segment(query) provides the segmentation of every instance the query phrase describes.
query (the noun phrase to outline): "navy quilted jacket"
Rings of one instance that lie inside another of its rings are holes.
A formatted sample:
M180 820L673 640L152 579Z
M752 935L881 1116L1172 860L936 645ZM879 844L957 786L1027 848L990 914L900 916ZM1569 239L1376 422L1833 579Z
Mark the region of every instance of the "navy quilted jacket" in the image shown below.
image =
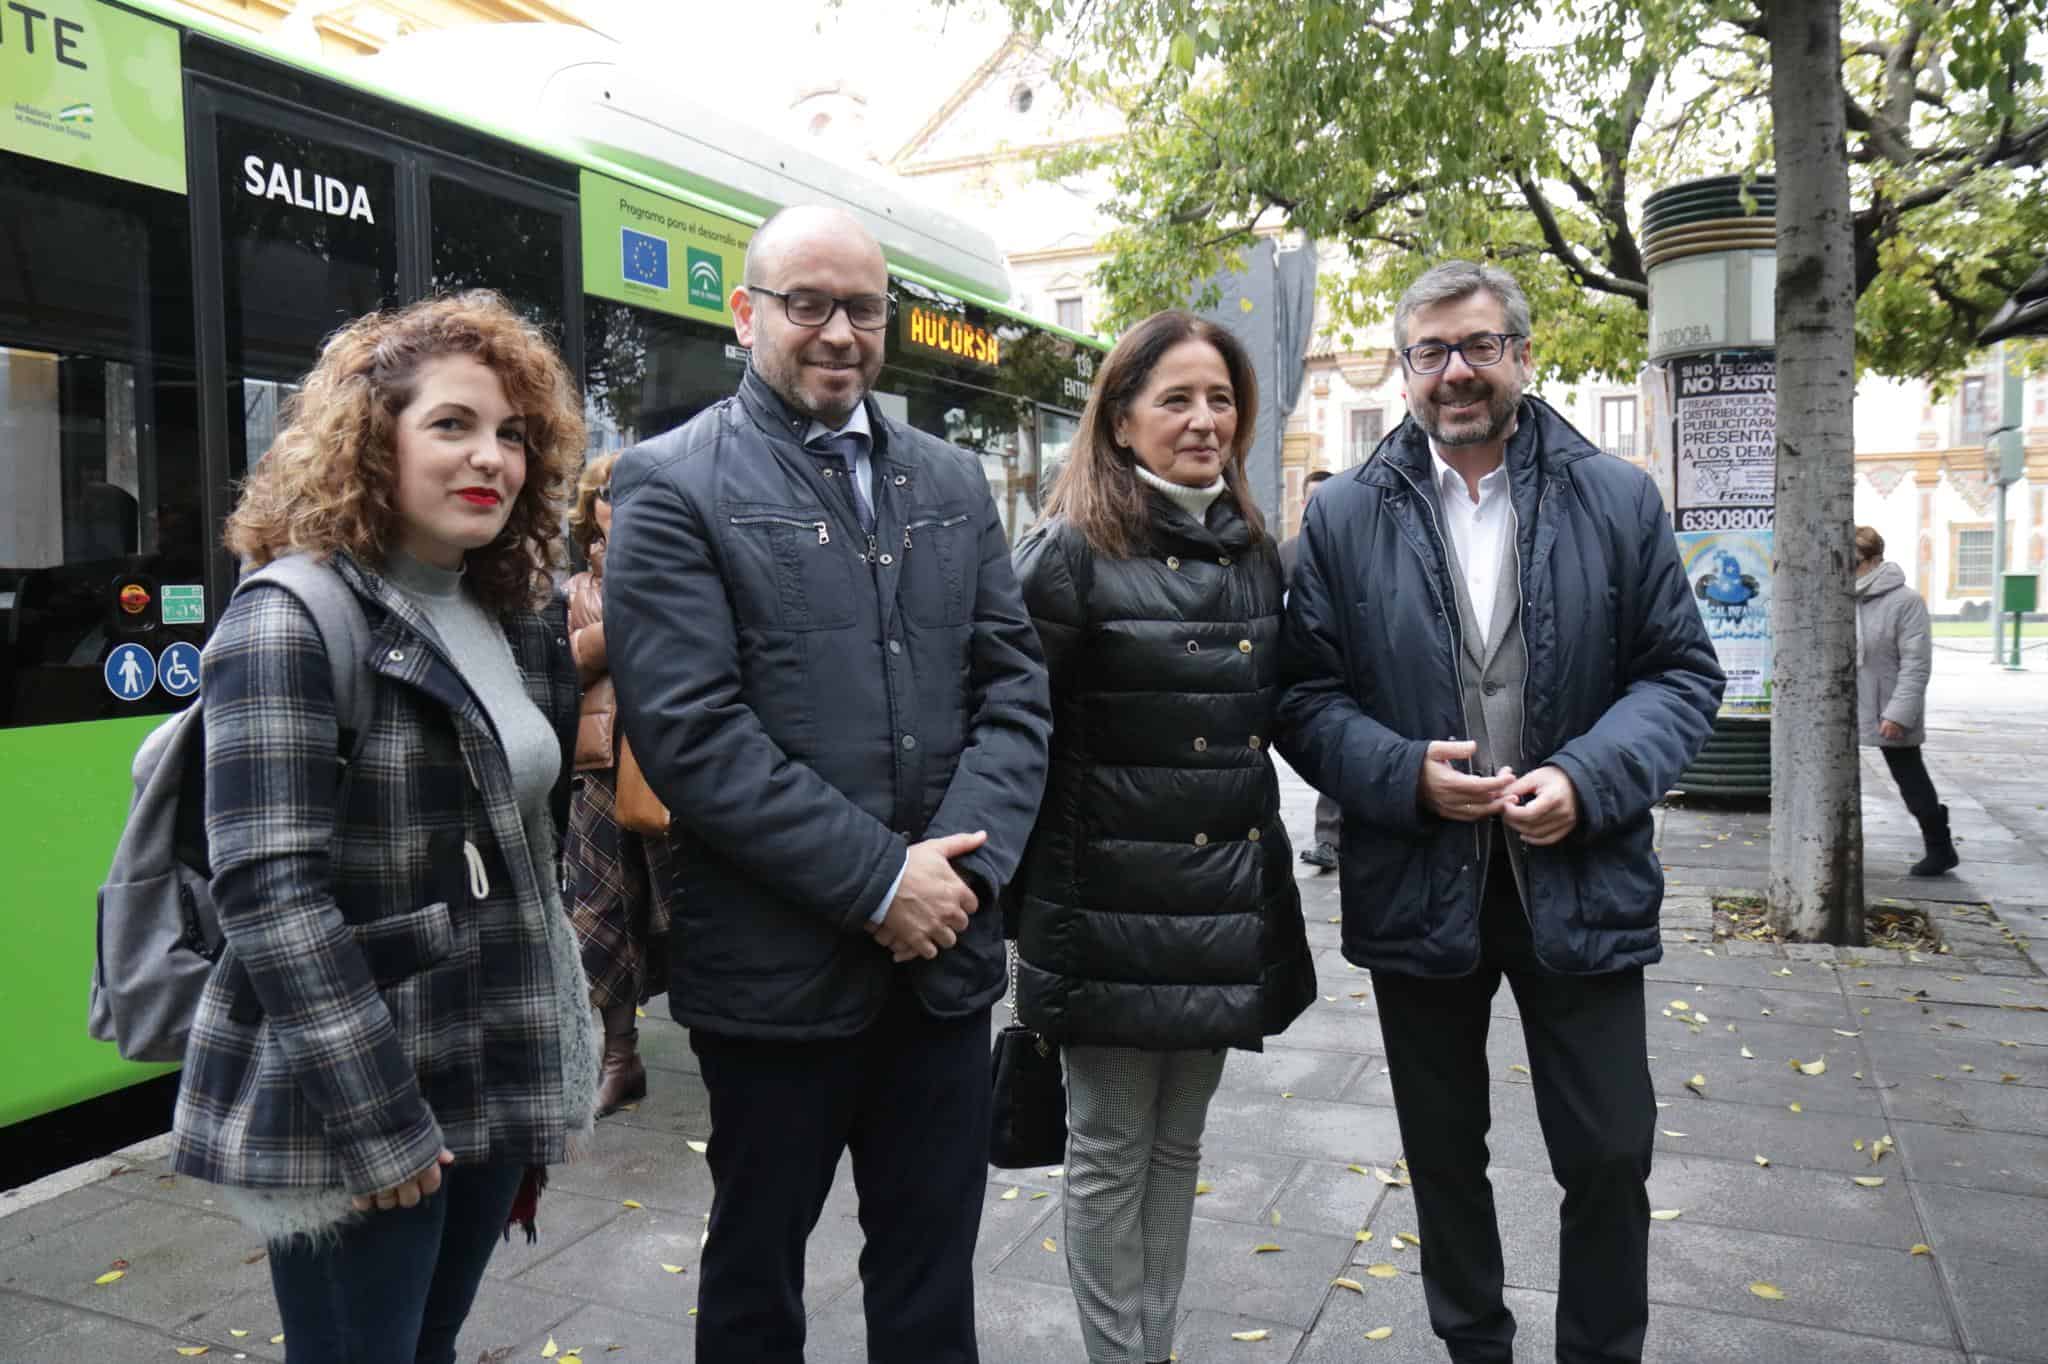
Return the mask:
M1545 403L1526 397L1507 454L1528 655L1523 742L1517 773L1551 763L1569 774L1578 795L1580 826L1558 846L1529 849L1530 914L1538 959L1560 973L1595 973L1656 961L1663 880L1653 845L1652 808L1699 752L1717 710L1725 680L1687 585L1660 496L1645 473L1596 449ZM1431 457L1425 433L1409 419L1388 436L1366 464L1331 479L1307 507L1281 646L1280 751L1312 785L1341 802L1345 819L1341 864L1344 956L1361 966L1424 976L1462 975L1476 967L1484 827L1439 819L1417 803L1419 777L1429 741L1468 734L1461 712L1459 625L1448 555L1430 497Z

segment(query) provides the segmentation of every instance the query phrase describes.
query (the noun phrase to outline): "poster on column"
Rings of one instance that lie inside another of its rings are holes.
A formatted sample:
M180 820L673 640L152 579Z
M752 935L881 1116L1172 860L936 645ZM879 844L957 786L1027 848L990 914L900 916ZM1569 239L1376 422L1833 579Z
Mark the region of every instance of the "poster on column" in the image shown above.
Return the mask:
M1681 532L1675 535L1689 586L1727 679L1721 713L1728 716L1769 716L1773 684L1773 642L1769 620L1773 554L1773 532Z
M1774 355L1683 359L1673 363L1676 471L1674 509L1675 528L1681 531L1769 531L1774 525L1776 371Z

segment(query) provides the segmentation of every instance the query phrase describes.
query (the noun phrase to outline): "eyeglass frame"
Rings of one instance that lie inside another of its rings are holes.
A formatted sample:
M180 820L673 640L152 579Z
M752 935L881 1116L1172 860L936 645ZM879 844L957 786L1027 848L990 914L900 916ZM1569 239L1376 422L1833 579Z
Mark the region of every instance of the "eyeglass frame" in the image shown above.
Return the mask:
M829 326L835 313L846 312L849 327L866 332L884 331L895 314L899 299L891 290L878 294L865 294L844 298L817 290L802 289L783 291L756 285L748 284L741 286L750 293L763 294L777 299L781 304L786 319L793 326L814 329ZM831 301L832 308L819 322L806 324L798 321L789 315L789 300L793 294L805 294L825 297ZM854 321L849 305L853 302L877 297L884 301L884 314L880 322L873 326L864 326Z
M608 481L595 489L594 494L595 500L608 504L612 502L610 482Z
M1401 348L1397 352L1410 373L1426 377L1442 373L1448 369L1452 355L1460 356L1470 368L1477 370L1496 366L1509 355L1514 341L1527 341L1527 334L1511 332L1486 332L1472 335L1459 342L1428 341L1420 342ZM1418 368L1411 358L1411 352L1425 346L1442 346L1446 349L1443 365L1427 371ZM1477 362L1465 350L1466 345L1485 339L1492 339L1502 347L1501 354L1491 361Z

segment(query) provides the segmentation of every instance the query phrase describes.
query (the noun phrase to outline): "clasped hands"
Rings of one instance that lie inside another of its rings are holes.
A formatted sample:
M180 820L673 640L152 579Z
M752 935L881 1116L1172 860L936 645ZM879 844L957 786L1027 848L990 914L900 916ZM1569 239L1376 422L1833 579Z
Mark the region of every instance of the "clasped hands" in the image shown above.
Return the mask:
M1541 766L1518 778L1511 768L1503 767L1493 776L1476 776L1460 771L1454 764L1473 758L1477 744L1467 740L1430 742L1418 785L1418 799L1424 808L1446 819L1472 823L1497 815L1529 846L1550 846L1569 836L1579 820L1576 790L1566 772L1552 765Z
M987 842L986 830L925 840L909 846L904 875L882 921L868 924L866 930L899 963L917 958L934 959L941 950L953 947L980 906L978 894L953 867L951 860L971 853Z

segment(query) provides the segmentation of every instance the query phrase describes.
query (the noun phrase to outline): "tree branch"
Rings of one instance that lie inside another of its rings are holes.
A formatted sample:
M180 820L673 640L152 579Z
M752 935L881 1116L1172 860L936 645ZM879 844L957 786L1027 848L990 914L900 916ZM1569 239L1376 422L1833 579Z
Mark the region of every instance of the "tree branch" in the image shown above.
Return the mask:
M1550 253L1586 288L1633 299L1641 306L1647 307L1648 288L1642 282L1615 278L1586 264L1564 235L1551 207L1539 186L1527 176L1519 176L1518 184L1525 202L1538 223Z

